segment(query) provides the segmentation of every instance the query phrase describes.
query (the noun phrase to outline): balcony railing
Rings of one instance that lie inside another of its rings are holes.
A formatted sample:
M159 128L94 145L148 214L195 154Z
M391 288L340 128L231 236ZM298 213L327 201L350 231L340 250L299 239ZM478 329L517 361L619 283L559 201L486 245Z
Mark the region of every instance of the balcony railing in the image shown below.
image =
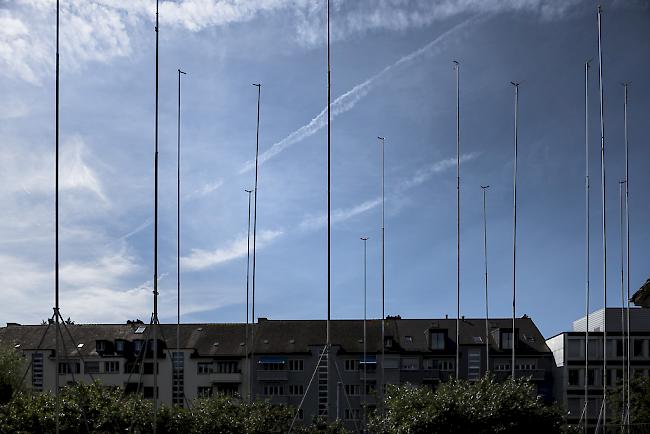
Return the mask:
M216 383L241 383L242 379L242 373L214 373L214 372L210 374L210 378L211 382Z

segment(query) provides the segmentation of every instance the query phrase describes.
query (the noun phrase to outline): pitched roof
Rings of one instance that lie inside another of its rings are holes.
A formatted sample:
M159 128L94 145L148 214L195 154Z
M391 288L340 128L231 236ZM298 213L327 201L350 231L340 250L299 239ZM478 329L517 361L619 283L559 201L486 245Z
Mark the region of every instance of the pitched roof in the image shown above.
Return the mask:
M255 345L255 354L308 353L312 347L325 345L326 338L326 320L273 320L261 319L254 325ZM245 356L245 323L206 323L202 324L182 324L180 328L180 348L194 348L197 356ZM95 340L114 341L120 339L131 341L142 339L151 339L151 326L147 325L143 333L135 333L140 324L67 324L62 328L64 352L71 356L77 356L77 344L84 344L79 350L82 356L96 355ZM455 349L456 319L400 319L390 318L385 321L385 335L393 339L393 347L386 351L417 352L429 352L426 331L432 329L446 331L449 351ZM0 329L0 343L19 344L22 350L55 349L54 325L10 325ZM330 326L332 344L339 347L342 352L363 353L363 320L332 320ZM518 350L519 354L545 353L550 352L543 337L531 319L525 317L515 319L520 338ZM485 319L462 319L461 323L460 344L483 346L485 337ZM367 352L381 352L381 319L367 320ZM490 341L493 351L498 351L498 336L493 335L497 329L511 329L512 319L501 318L489 320L492 337ZM167 348L176 348L176 324L161 324L158 333L160 339L166 342Z

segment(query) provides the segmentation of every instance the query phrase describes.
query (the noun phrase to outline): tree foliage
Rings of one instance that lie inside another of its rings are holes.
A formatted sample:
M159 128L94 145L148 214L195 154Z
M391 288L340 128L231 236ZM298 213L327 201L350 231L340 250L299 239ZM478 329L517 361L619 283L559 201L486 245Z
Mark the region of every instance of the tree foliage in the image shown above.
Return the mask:
M418 387L410 385L388 387L383 411L377 411L369 419L370 430L378 434L423 433L534 433L540 432L549 433L561 432L562 418L562 411L557 406L548 406L537 396L533 385L527 379L517 379L499 383L489 376L475 382L454 380L441 384L436 391L424 386Z
M630 383L630 424L650 424L650 377L644 376L634 376ZM620 384L609 399L612 407L612 424L619 424L623 413L623 386Z
M25 370L25 364L22 355L11 345L3 343L0 346L0 403L4 403L8 401L14 393L22 389L22 377Z
M286 405L273 405L267 401L241 402L238 398L219 395L214 397L198 399L189 408L161 406L157 414L156 424L158 433L165 434L183 433L188 434L259 434L288 432L296 410ZM61 392L59 416L60 432L69 434L78 433L113 433L136 432L144 434L151 433L153 425L153 414L152 401L137 395L125 395L121 389L105 387L97 381L90 384L80 384L63 388ZM46 433L55 431L56 399L52 393L36 393L18 392L10 402L0 406L0 433ZM320 422L306 426L297 424L292 431L298 434L347 434L340 423L329 424Z

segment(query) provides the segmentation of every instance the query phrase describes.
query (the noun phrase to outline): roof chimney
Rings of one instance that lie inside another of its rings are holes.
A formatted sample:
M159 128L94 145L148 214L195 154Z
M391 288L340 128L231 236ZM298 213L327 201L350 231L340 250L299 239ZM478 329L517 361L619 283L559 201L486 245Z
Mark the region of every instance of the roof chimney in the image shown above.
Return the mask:
M7 327L13 327L20 326L21 324L14 322L7 322Z

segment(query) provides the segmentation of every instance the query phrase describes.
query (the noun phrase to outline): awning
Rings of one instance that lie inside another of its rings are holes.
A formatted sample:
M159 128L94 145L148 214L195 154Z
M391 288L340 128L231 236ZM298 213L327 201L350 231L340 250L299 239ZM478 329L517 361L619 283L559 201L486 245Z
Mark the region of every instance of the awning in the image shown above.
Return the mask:
M376 359L376 355L367 355L364 360L364 356L360 357L359 364L375 364L377 363Z
M287 357L275 356L262 356L258 362L258 364L286 364L287 362Z

